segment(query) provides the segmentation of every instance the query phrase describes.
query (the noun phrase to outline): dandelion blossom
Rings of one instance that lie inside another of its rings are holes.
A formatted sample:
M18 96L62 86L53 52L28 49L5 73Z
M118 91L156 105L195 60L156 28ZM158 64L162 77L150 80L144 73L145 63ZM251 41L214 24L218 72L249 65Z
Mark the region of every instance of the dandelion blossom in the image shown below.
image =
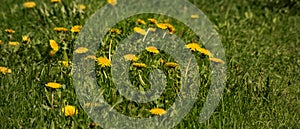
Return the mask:
M141 19L137 19L137 23L144 25L147 23L145 21Z
M136 67L143 68L145 68L147 65L143 63L133 63L132 65Z
M199 44L195 43L191 43L186 45L185 46L185 47L191 49L189 50L195 51L199 49L200 48L201 48Z
M63 112L65 116L72 116L76 114L78 114L78 110L76 110L75 106L67 105L63 108L62 107L62 112Z
M156 30L156 28L153 28L151 27L147 29L151 32L155 32Z
M69 62L67 61L57 61L62 64L67 68L69 67Z
M60 3L62 1L60 0L50 0L51 3Z
M85 61L87 59L91 59L96 61L97 59L97 57L93 55L89 55L85 57Z
M22 41L28 43L26 42L30 42L30 40L31 42L30 37L26 36L22 36Z
M109 31L116 34L121 34L121 30L115 28L111 28Z
M137 61L139 59L133 54L128 54L124 56L125 60L128 61Z
M137 33L142 34L140 35L145 35L146 33L147 32L143 29L139 27L134 27L134 31Z
M63 86L61 84L53 82L47 82L49 83L45 84L45 86L56 89L61 88Z
M168 62L164 64L164 66L169 67L175 67L179 66L177 63L173 62Z
M117 4L117 0L107 0L108 3L114 6Z
M104 57L101 57L97 58L98 65L100 65L102 67L107 67L111 66L111 64L110 60Z
M77 26L73 26L71 29L71 32L76 33L81 32L79 31L83 28L82 27L81 25L75 25Z
M159 51L156 47L152 46L150 46L146 48L147 51L153 53L157 54L158 52L159 54Z
M0 66L0 71L2 74L6 74L9 73L7 74L12 73L11 69L8 69L10 68Z
M54 31L61 32L67 32L69 30L67 28L61 27L57 27L53 28Z
M56 53L59 49L59 47L56 41L54 40L49 40L50 46Z
M11 29L5 29L5 32L9 33L7 34L11 34L15 33L15 30Z
M153 18L148 18L148 22L149 21L151 22L149 23L158 24L157 20Z
M19 44L19 42L10 42L7 44L14 46L20 45Z
M52 57L55 55L56 51L52 50L49 52L49 55Z
M83 4L79 4L78 3L77 8L81 10L85 10L86 8L87 7Z
M161 23L157 24L156 24L158 28L163 29L163 30L169 28L165 25L167 24Z
M210 57L214 56L213 55L209 50L202 48L198 48L197 51L199 51L199 52L204 54Z
M211 57L210 59L209 57L209 60L214 62L224 64L224 61L218 58Z
M27 2L23 3L23 6L26 8L33 8L37 5L36 4L35 2Z
M194 14L190 16L192 17L190 18L194 19L198 19L199 17L199 15Z
M0 45L3 45L3 41L1 39L0 41Z
M156 115L161 115L166 114L166 111L164 109L160 108L154 108L150 110L150 113Z
M88 48L83 47L79 47L73 52L81 54L84 53L88 52Z

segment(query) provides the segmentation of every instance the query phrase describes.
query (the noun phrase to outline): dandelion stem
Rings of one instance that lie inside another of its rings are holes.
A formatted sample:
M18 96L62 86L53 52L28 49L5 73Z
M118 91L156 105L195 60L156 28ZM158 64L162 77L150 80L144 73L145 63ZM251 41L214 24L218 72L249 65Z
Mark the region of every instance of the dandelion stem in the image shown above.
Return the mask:
M52 105L51 106L53 110L54 106L54 95L53 91L51 92L52 96L52 102L51 100Z
M144 37L142 41L144 42L148 34L149 30L149 28L148 28Z

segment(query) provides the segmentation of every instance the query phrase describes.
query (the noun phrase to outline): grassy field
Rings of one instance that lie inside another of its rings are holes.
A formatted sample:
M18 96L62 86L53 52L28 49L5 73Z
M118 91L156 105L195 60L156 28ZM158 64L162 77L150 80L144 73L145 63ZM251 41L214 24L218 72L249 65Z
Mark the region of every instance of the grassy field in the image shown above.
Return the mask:
M227 76L226 84L221 101L212 116L205 123L198 123L199 116L209 85L210 74L208 56L198 52L192 52L195 56L203 79L200 83L201 87L199 98L187 115L175 128L263 128L289 128L293 129L300 128L300 74L300 22L300 2L292 0L287 1L281 0L264 0L260 2L255 1L217 0L208 1L200 0L189 0L204 12L214 25L221 39L226 54ZM35 0L37 6L30 9L22 7L25 0L2 0L0 7L0 66L11 69L11 73L0 72L0 128L99 128L87 114L83 108L90 106L88 102L84 105L79 103L74 87L71 73L74 45L79 34L70 31L73 26L80 25L84 26L90 16L107 3L103 0L88 1L78 0L64 0L60 3L52 3L48 0L41 1ZM150 83L146 76L157 67L167 74L167 86L161 97L157 101L140 104L128 101L119 95L114 88L110 71L111 66L102 67L98 65L96 71L98 82L101 86L102 93L109 104L114 105L114 109L125 115L137 118L146 118L155 116L148 111L152 108L159 107L167 110L174 101L180 85L180 71L179 67L172 68L166 67L162 61L177 62L167 53L162 52L154 55L145 50L140 52L137 56L139 62L147 64L146 68L129 67L131 83L141 90L149 89ZM110 46L110 42L119 42L133 32L136 25L145 28L149 27L147 18L154 18L161 22L167 20L176 28L175 34L187 43L198 41L193 32L175 19L153 14L147 14L131 17L118 23L114 28L119 29L121 33L109 31L103 41L104 47L98 50L97 57L103 56L109 58L113 51L114 45ZM67 105L75 106L78 113L72 116L65 116L61 109ZM62 84L62 88L56 89L50 88L45 86L49 82L56 82ZM49 44L49 40L55 40L60 48L53 54L48 54L55 49ZM67 27L68 32L58 32L52 29L56 27ZM140 25L135 21L139 18L145 20L148 25ZM22 41L22 36L30 36L30 42ZM87 6L84 10L78 8L78 3ZM12 29L16 33L9 34L5 29ZM69 66L64 65L61 61L68 61ZM8 42L19 42L18 46Z

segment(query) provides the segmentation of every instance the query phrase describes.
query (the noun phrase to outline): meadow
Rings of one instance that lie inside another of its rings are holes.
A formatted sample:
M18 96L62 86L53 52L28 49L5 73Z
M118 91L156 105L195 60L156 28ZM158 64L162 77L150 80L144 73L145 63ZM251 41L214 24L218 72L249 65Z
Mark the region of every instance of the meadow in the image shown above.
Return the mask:
M148 79L148 75L155 69L160 69L166 76L166 83L165 90L157 100L145 103L137 103L127 100L118 93L114 85L119 82L112 79L111 69L114 65L111 58L115 51L116 46L129 35L134 33L142 37L152 31L163 29L171 35L178 35L186 45L185 49L190 51L195 58L199 68L200 80L200 89L197 100L191 109L181 122L174 127L179 129L184 128L260 128L264 129L268 128L293 129L300 128L300 74L300 11L300 2L296 0L264 0L260 1L250 0L245 1L227 0L188 0L204 12L212 23L219 35L225 52L226 61L211 57L213 53L206 50L199 39L191 29L176 19L156 14L143 14L134 16L121 21L112 28L108 30L96 55L91 55L89 49L75 47L82 28L90 17L100 8L109 3L113 8L114 4L104 0L96 0L92 1L84 0L34 0L26 5L27 0L2 0L0 8L0 128L101 128L100 124L92 119L87 113L89 108L101 108L101 104L93 102L80 103L72 80L73 56L74 52L83 56L81 61L90 61L95 62L96 68L95 74L99 85L99 92L110 105L118 112L134 118L146 118L164 115L165 111L173 104L178 93L183 93L179 90L181 84L182 68L170 54L154 47L148 47L137 54L124 56L125 60L130 64L128 71L130 83L137 89L141 91L147 91L153 83ZM211 77L210 64L217 65L227 64L226 84L219 104L208 120L203 123L198 122L200 113L207 96ZM201 17L191 16L192 19L200 19ZM154 111L150 109L156 108L162 109ZM90 84L83 83L83 87Z

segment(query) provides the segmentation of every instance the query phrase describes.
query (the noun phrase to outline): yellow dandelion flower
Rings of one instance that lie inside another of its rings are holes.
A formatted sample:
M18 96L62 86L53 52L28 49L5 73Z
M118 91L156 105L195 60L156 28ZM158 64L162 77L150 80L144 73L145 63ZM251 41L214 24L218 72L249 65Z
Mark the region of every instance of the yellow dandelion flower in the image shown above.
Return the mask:
M142 34L140 35L145 35L147 32L143 29L139 27L134 27L134 31L137 33Z
M96 61L97 59L97 57L93 55L89 55L85 57L85 61L87 59L91 59Z
M49 40L50 46L56 53L59 49L59 47L56 41L54 40Z
M209 57L209 60L214 62L223 64L226 63L222 60L218 58L211 57L210 59Z
M111 66L111 64L110 60L104 57L101 57L97 58L98 65L100 65L102 67L106 67L107 65L107 67Z
M26 8L33 8L37 5L36 4L35 2L27 2L23 3L23 6Z
M175 27L168 23L165 23L165 25L170 32L170 34L174 34L175 32Z
M136 67L143 68L147 67L147 65L143 63L133 63L132 65Z
M56 51L52 50L49 52L49 55L52 57L55 55Z
M176 67L180 65L174 62L168 62L164 64L164 66L169 67Z
M62 107L62 112L63 112L65 116L72 116L76 114L78 114L78 110L76 110L75 106L67 105L63 108Z
M79 31L83 28L82 27L81 25L75 25L77 26L73 26L71 29L71 32L76 33L81 32Z
M0 45L3 45L4 44L2 40L0 40Z
M57 61L62 64L66 67L69 67L69 62L67 61Z
M166 114L166 111L164 109L160 108L154 108L150 110L150 113L156 115L161 115Z
M61 88L63 86L61 84L53 82L47 82L49 83L45 84L45 86L56 89Z
M121 34L121 30L115 28L111 28L109 31L116 34Z
M60 0L50 0L51 3L60 3L62 1Z
M159 54L159 51L156 47L152 46L150 46L146 48L147 51L153 53L157 54L158 52Z
M198 19L199 17L199 15L194 14L190 16L192 19Z
M195 43L190 43L186 45L185 46L185 47L191 49L189 50L195 51L199 49L200 48L201 48L199 44Z
M158 24L157 20L153 18L148 18L148 22L149 21L151 22L149 23Z
M69 30L67 28L61 27L57 27L53 28L54 31L61 32L67 32Z
M25 42L30 42L31 41L30 37L26 36L22 36L22 41Z
M163 29L163 30L168 28L165 23L160 23L155 25L157 26L157 27L161 29Z
M165 62L161 57L159 60L160 63L164 63Z
M79 47L73 52L81 54L84 53L88 52L88 48L83 47Z
M3 74L7 74L8 72L8 74L12 73L12 70L6 67L4 67L0 66L0 72Z
M199 52L209 56L210 57L214 56L213 55L209 50L202 48L197 48L197 52L198 50Z
M137 61L139 59L133 54L128 54L124 56L125 60L128 61Z
M15 30L11 29L5 29L5 32L9 33L7 34L11 34L15 33Z
M19 44L19 42L11 42L11 41L7 44L14 46L20 45Z
M107 0L108 3L114 6L117 4L117 0Z
M83 4L79 4L78 3L77 8L81 10L85 10L86 8L87 7Z
M147 23L145 21L141 19L137 19L137 23L145 25Z
M156 28L153 28L151 27L147 29L151 32L155 32L156 30Z

